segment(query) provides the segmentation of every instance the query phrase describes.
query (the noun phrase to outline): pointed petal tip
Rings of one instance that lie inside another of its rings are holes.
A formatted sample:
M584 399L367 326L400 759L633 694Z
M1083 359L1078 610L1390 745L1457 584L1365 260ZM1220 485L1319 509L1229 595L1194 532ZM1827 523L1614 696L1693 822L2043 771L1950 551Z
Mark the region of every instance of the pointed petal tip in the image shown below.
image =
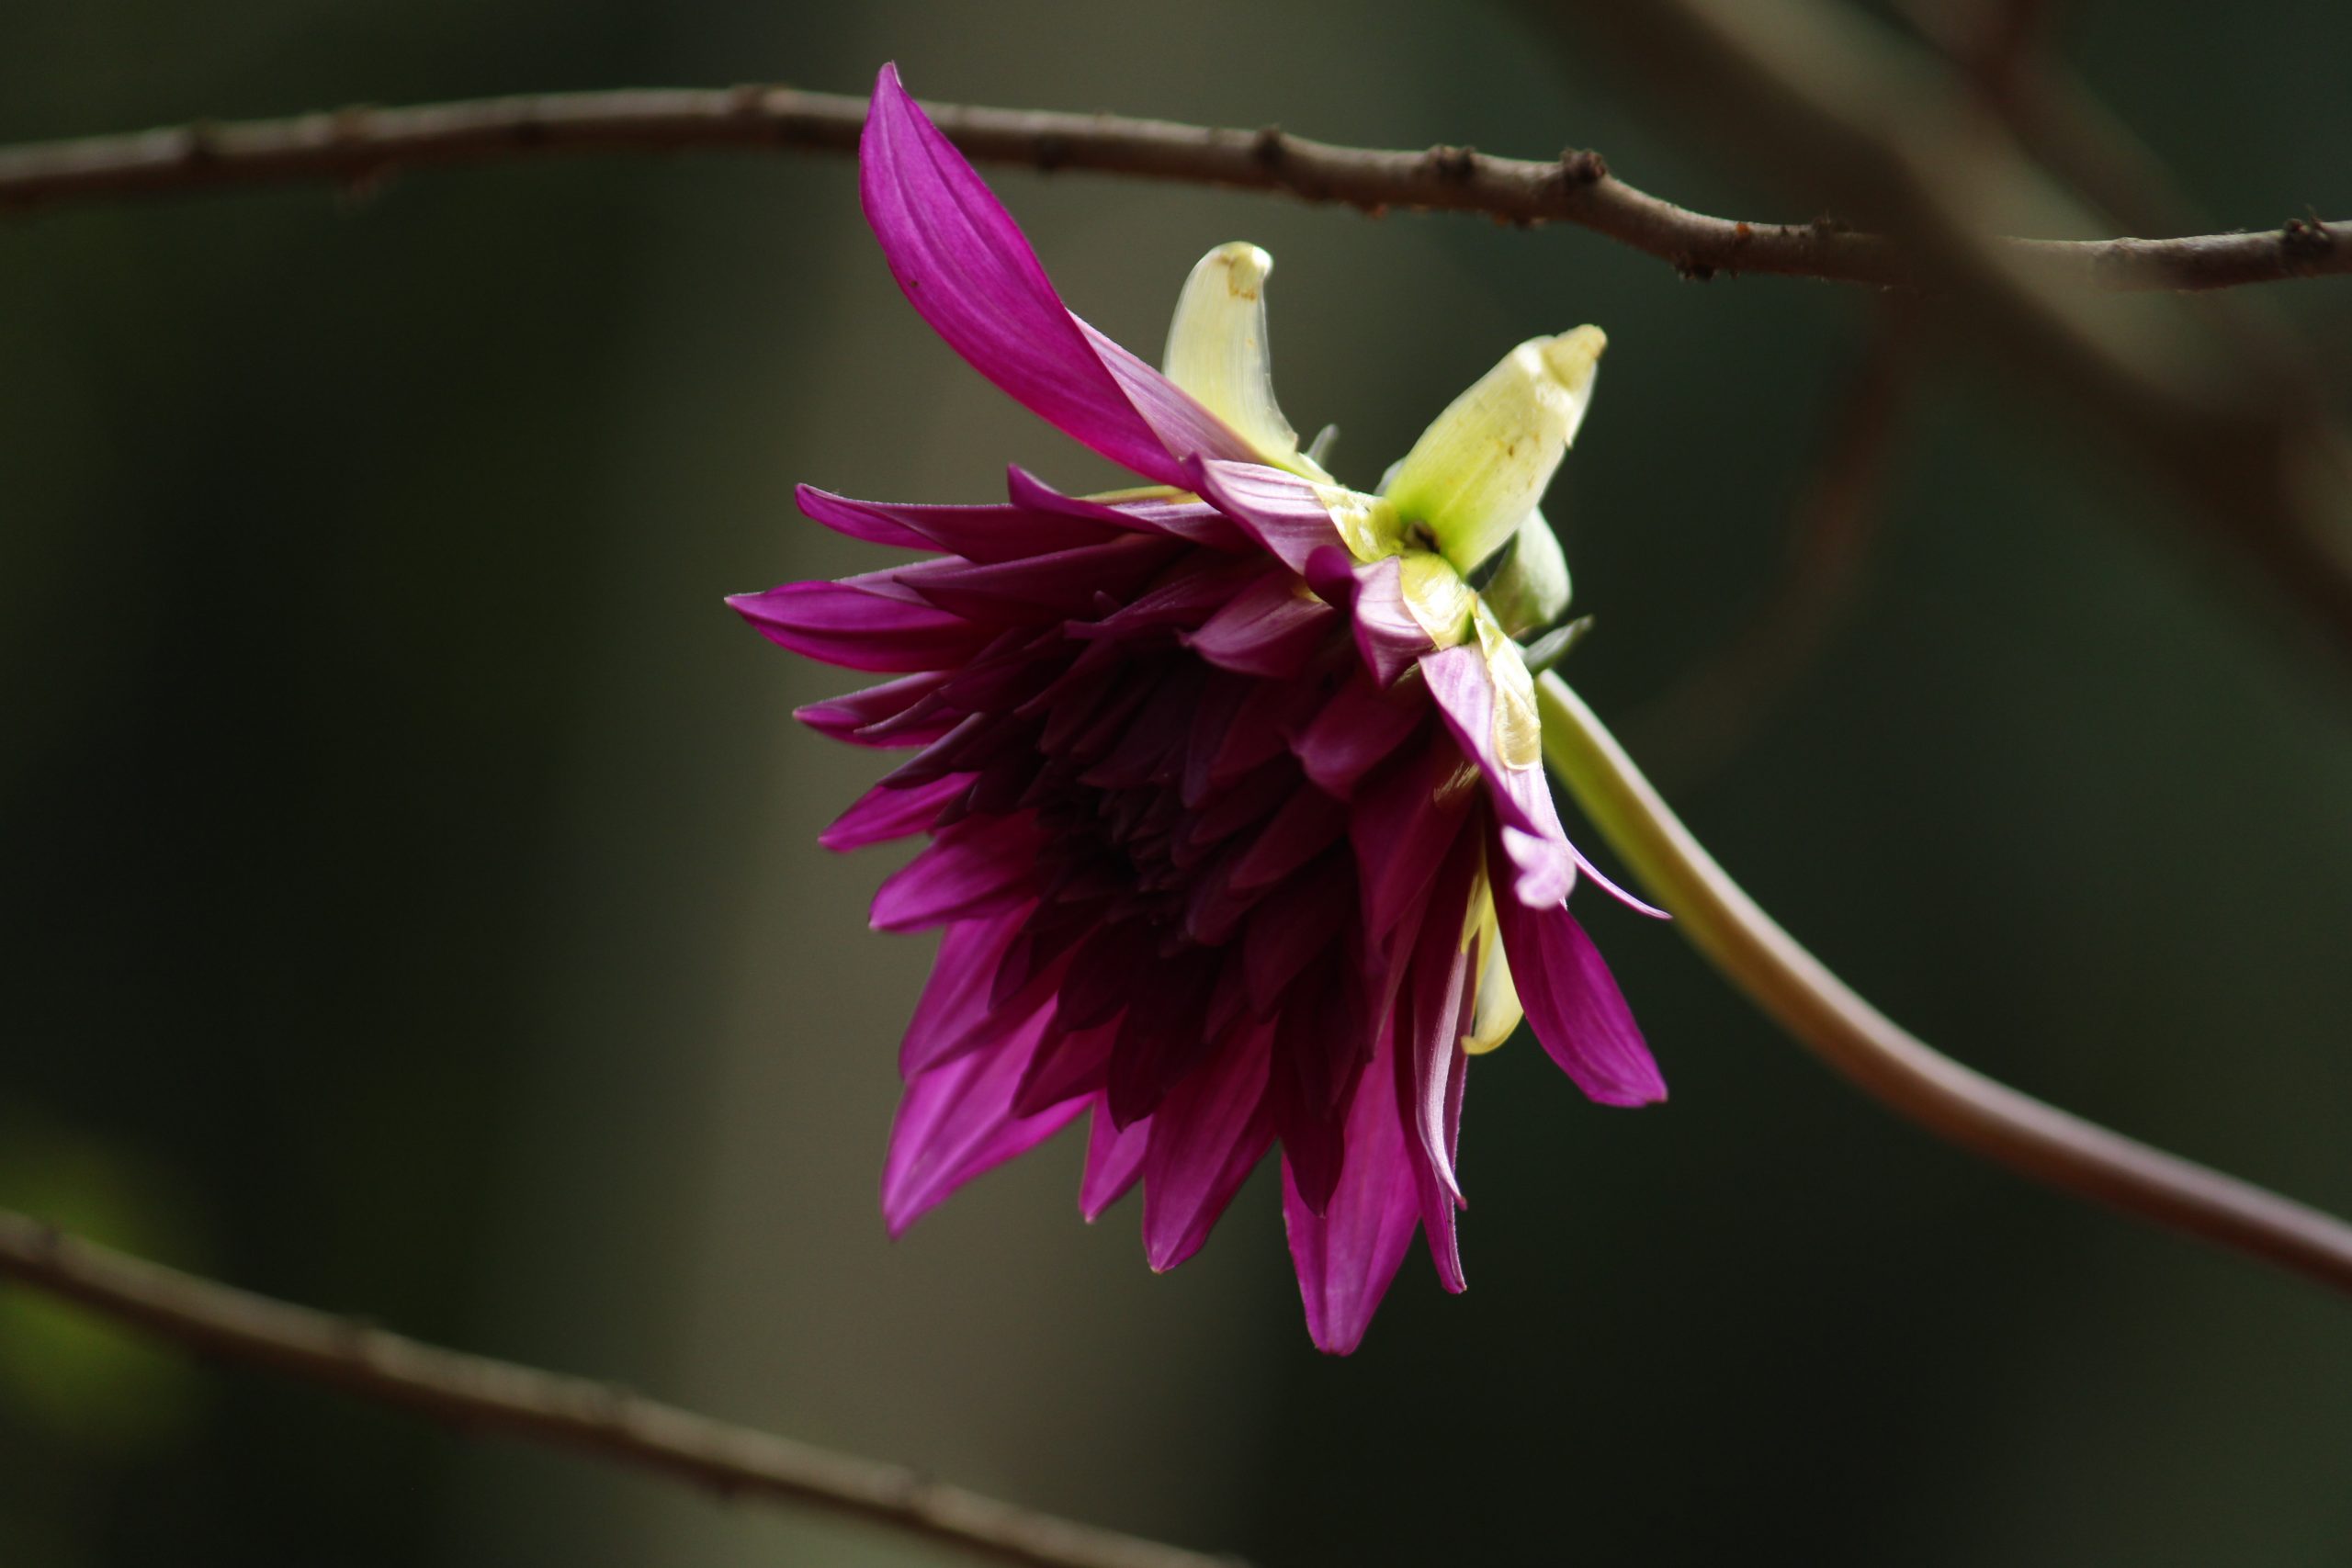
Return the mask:
M1329 1338L1310 1329L1310 1337L1317 1351L1335 1358L1343 1358L1353 1354L1363 1341L1363 1330L1360 1328L1351 1337L1343 1338Z
M886 1190L882 1197L881 1209L887 1238L893 1243L899 1241L914 1225L925 1211L918 1207L910 1208L902 1195Z

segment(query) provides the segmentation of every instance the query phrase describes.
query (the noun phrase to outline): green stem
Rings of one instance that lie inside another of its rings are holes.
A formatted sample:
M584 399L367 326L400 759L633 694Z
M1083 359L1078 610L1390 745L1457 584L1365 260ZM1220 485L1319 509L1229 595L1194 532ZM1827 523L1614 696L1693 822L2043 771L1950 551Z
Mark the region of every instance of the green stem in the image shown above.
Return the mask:
M2317 1210L2127 1138L2017 1091L1942 1055L1872 1008L1771 920L1699 845L1592 712L1555 674L1538 682L1545 756L1585 812L1703 956L1797 1040L1859 1087L1936 1134L2043 1182L2244 1251L2352 1294L2352 1225Z

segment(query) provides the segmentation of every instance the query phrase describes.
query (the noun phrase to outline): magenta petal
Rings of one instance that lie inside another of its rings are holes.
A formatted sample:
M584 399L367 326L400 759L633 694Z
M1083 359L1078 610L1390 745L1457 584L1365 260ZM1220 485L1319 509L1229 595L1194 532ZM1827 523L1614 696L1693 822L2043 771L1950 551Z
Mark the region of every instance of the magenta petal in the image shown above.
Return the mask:
M873 901L869 919L875 930L904 932L1001 911L1030 897L1042 835L1033 818L1025 814L1017 817L967 819L942 830L928 848L882 884Z
M886 586L822 581L786 582L766 592L731 596L726 602L772 642L810 658L846 668L882 672L929 671L955 665L977 651L996 633L929 605L907 602L889 593Z
M1016 505L1041 514L1066 518L1079 524L1097 523L1124 531L1155 534L1236 553L1254 553L1254 541L1214 506L1170 491L1133 496L1115 504L1064 495L1015 464L1008 471L1008 497Z
M1210 1063L1190 1074L1170 1092L1155 1111L1144 1166L1144 1237L1148 1261L1155 1272L1173 1269L1197 1251L1235 1192L1272 1145L1273 1133L1266 1093L1271 1055L1269 1036L1261 1030L1230 1040Z
M1528 909L1505 897L1494 901L1507 957L1529 1024L1549 1055L1589 1098L1600 1103L1626 1106L1662 1101L1668 1096L1664 1081L1612 975L1580 925L1565 908Z
M1026 1113L1077 1097L1096 1095L1104 1087L1107 1067L1119 1028L1115 1022L1076 1032L1049 1032L1029 1066L1016 1100L1016 1109ZM997 990L1005 994L1006 980L1000 976ZM1010 993L1019 1006L1020 988Z
M901 1077L909 1080L974 1044L991 1018L993 981L1006 952L1022 929L1030 910L1021 908L990 917L951 923L943 933L933 966L914 1009L900 1045L899 1066Z
M884 503L855 500L801 484L796 492L801 510L814 520L853 537L950 554L984 563L1023 559L1032 555L1096 544L1122 536L1122 531L1092 520L1037 512L1017 505L960 505Z
M1218 461L1212 457L1186 458L1184 483L1241 525L1260 545L1303 578L1316 551L1328 548L1344 550L1344 541L1312 486L1295 475L1255 462Z
M904 91L894 66L885 66L877 78L860 152L861 197L892 273L914 308L951 347L997 386L1067 434L1138 474L1166 483L1183 483L1179 457L1197 452L1231 459L1254 457L1251 448L1187 395L1128 354L1105 352L1108 344L1068 311L1018 226L969 164Z
M1359 1082L1348 1119L1344 1164L1332 1197L1319 1218L1309 1210L1285 1167L1283 1218L1311 1336L1319 1350L1344 1355L1357 1348L1418 1230L1421 1217L1418 1188L1395 1093L1392 1045L1385 1031L1377 1056Z
M1427 716L1430 706L1422 692L1379 688L1368 674L1357 672L1292 739L1291 748L1309 779L1326 793L1342 800L1351 798L1359 781L1406 740Z
M1419 658L1435 650L1437 644L1406 604L1401 582L1402 558L1392 556L1359 566L1340 548L1326 547L1316 549L1306 561L1306 575L1318 595L1348 615L1360 660L1380 687L1394 686Z
M1229 874L1230 885L1238 892L1274 885L1290 876L1343 835L1350 816L1344 804L1313 787L1302 787L1271 818Z
M1150 1118L1140 1119L1123 1130L1116 1127L1106 1106L1098 1100L1092 1108L1089 1143L1080 1196L1080 1213L1089 1224L1093 1223L1133 1187L1141 1174L1149 1139Z
M1425 657L1419 661L1432 698L1457 742L1477 763L1498 814L1507 829L1503 848L1518 872L1514 890L1519 902L1533 908L1547 907L1563 902L1577 878L1578 859L1560 823L1541 761L1522 767L1510 767L1498 757L1494 745L1495 693L1484 655L1475 644L1464 644Z
M895 581L932 604L976 621L997 623L1058 620L1088 611L1104 592L1122 600L1131 598L1169 565L1182 545L1149 536L1131 535L1075 547L983 565L952 558L927 561L896 570Z
M1400 558L1391 557L1353 568L1350 576L1352 591L1348 603L1356 646L1363 663L1382 687L1393 686L1418 660L1435 649L1433 639L1408 608L1402 594Z
M895 1238L962 1184L1037 1145L1074 1119L1089 1103L1081 1098L1026 1118L1012 1111L1012 1099L1029 1056L1048 1020L1043 1012L995 1049L968 1053L916 1077L904 1090L893 1125L882 1183L882 1206L888 1232Z
M1481 850L1476 835L1463 835L1431 894L1413 951L1409 975L1396 1027L1403 1032L1397 1043L1406 1107L1422 1158L1446 1196L1456 1205L1465 1201L1453 1167L1452 1128L1457 1123L1464 1052L1461 1040L1473 1025L1476 982L1463 936Z
M950 678L945 672L927 671L796 709L793 716L829 738L858 745L889 747L927 743L952 728L957 716L944 716L933 735L876 738L864 734L869 728L903 716L940 688Z
M939 548L932 539L892 515L890 509L828 492L807 484L796 485L795 497L804 515L850 538L897 547L927 550Z
M829 850L846 852L913 835L929 828L947 803L970 786L969 774L949 774L929 784L900 790L876 784L819 835L819 843Z
M1367 782L1352 800L1349 833L1359 868L1365 936L1376 944L1417 908L1464 829L1476 795L1476 771L1440 736L1417 752L1397 757Z
M1269 570L1216 612L1203 626L1181 638L1192 650L1220 668L1238 673L1286 681L1301 673L1321 648L1337 612L1305 590L1304 583L1283 572Z
M1460 1294L1468 1288L1460 1256L1456 1222L1457 1210L1467 1206L1438 1179L1434 1166L1416 1144L1409 1145L1419 1192L1422 1232L1442 1287L1451 1293ZM1455 1051L1447 1078L1444 1111L1444 1146L1450 1165L1457 1151L1463 1093L1466 1080L1467 1053Z

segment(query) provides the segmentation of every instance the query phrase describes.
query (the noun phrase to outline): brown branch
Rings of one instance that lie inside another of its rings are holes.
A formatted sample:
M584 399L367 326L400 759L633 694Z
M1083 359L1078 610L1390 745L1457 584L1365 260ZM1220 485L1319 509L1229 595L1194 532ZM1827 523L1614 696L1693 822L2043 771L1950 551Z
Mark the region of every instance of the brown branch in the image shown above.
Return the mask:
M1700 119L1737 133L1740 150L1804 194L1880 224L1918 264L1936 327L2003 367L2057 412L2098 431L2155 496L2185 502L2202 536L2305 614L2272 622L2352 668L2352 444L2301 372L2284 367L2261 344L2190 313L2051 287L1994 233L2019 214L2078 214L2008 136L1971 106L1954 76L1854 8L1810 0L1653 0L1639 6L1556 0L1541 9L1566 46L1588 55L1604 37ZM2149 506L2148 522L2170 522L2165 508Z
M467 1427L495 1430L697 1483L725 1495L790 1500L965 1548L1000 1562L1048 1568L1232 1568L1233 1560L1214 1558L1047 1516L930 1480L900 1466L856 1458L700 1416L600 1383L427 1346L365 1324L277 1301L134 1258L62 1234L21 1214L0 1210L0 1275L81 1303L118 1321L220 1359L268 1368Z
M1307 140L1272 128L1241 131L1112 116L926 105L957 145L976 160L1049 170L1074 169L1279 193L1377 212L1396 209L1478 213L1516 224L1576 223L1670 263L1690 276L1755 272L1892 287L1921 282L1924 271L1886 238L1820 223L1791 225L1732 220L1695 213L1615 179L1598 153L1572 151L1553 163L1499 158L1453 146L1411 152L1357 149ZM854 150L866 107L861 98L749 85L734 88L566 93L397 108L355 107L282 119L209 124L0 149L0 211L235 186L326 180L366 187L396 171L572 152L792 149L844 152ZM2352 223L2293 220L2278 230L2156 240L2007 241L2009 254L2056 280L2109 290L2204 289L2352 272Z

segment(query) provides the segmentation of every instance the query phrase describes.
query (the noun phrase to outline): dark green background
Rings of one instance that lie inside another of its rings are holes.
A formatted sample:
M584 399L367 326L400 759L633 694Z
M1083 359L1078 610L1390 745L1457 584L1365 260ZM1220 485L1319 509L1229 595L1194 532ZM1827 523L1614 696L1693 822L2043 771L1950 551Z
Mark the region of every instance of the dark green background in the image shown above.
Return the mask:
M1359 1356L1327 1361L1307 1344L1262 1173L1199 1259L1163 1280L1144 1269L1131 1206L1083 1228L1067 1140L978 1185L892 1247L874 1209L897 1039L928 944L865 933L863 900L891 858L831 859L811 840L876 764L793 727L787 708L844 682L761 644L718 596L869 558L795 516L794 480L901 500L989 499L1009 458L1084 487L1104 471L956 365L902 305L861 224L846 161L782 155L550 163L411 176L374 194L223 194L0 222L0 1201L248 1285L926 1468L1031 1502L1271 1563L2352 1564L2352 1316L2316 1289L2024 1185L1889 1119L1780 1039L1663 927L1589 911L1676 1091L1641 1114L1587 1106L1524 1040L1480 1066L1468 1099L1467 1297L1448 1300L1416 1257ZM1867 994L1965 1060L2112 1123L2338 1210L2352 1210L2352 750L2344 687L2270 635L2278 614L2140 524L2166 499L2095 456L2031 390L1940 361L1905 429L1862 596L1819 661L1723 765L1674 785L1696 829L1763 902ZM743 5L736 0L17 0L0 11L0 135L14 138L509 90L771 79L856 92L893 56L919 93L1532 153L1593 144L1631 180L1709 209L1807 218L1651 101L1634 77L1501 10L1371 6ZM995 175L1075 308L1149 355L1188 264L1235 236L1270 248L1283 400L1302 427L1339 423L1342 475L1368 484L1442 403L1520 338L1598 321L1614 351L1555 505L1597 634L1570 674L1629 734L1767 598L1798 496L1872 318L1862 291L1764 278L1699 286L1602 240L1113 181ZM322 1393L144 1354L13 1292L0 1296L0 1564L913 1563L935 1558L861 1529L709 1501L595 1465L454 1436ZM2070 7L2062 49L2223 227L2352 211L2352 9L2109 3ZM2268 291L2338 392L2352 347L2352 280Z

